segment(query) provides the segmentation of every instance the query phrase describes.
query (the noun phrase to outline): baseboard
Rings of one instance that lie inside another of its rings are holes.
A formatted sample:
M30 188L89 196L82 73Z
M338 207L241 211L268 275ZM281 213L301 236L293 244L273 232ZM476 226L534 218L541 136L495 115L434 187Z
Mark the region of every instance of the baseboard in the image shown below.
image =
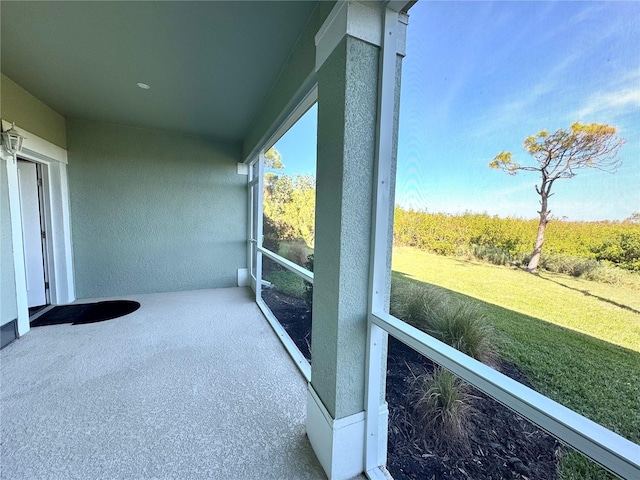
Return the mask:
M377 448L378 456L377 460L379 466L386 467L387 461L388 437L389 411L387 402L380 405L378 421L378 444Z
M16 339L18 338L17 319L15 319L1 326L0 327L0 349L1 349L8 345Z
M311 444L329 480L345 480L350 479L364 472L365 418L365 411L340 419L333 419L309 383L308 388L306 429Z
M250 286L250 279L248 269L244 268L241 268L237 270L237 283L238 287L246 287Z

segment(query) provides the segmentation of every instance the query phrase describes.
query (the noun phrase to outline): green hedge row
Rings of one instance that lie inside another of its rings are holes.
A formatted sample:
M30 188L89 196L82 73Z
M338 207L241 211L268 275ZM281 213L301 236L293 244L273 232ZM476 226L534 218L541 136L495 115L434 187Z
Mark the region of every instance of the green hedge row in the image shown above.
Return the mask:
M502 218L485 214L472 214L454 215L409 211L396 207L394 226L394 241L396 245L415 247L443 255L460 255L481 246L503 256L505 260L521 262L531 253L539 221L516 218ZM548 257L561 256L606 261L625 269L640 272L640 223L628 221L574 222L554 220L547 225L543 254Z

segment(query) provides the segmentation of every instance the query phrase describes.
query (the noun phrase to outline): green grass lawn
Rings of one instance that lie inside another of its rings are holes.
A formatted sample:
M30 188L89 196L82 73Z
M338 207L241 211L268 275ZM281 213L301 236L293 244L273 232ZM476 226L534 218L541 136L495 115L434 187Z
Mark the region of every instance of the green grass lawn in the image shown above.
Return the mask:
M276 269L268 272L264 275L264 279L273 284L276 288L285 293L297 297L305 297L305 281L301 278L292 272L280 267L276 267ZM294 242L282 240L280 243L280 247L277 253L281 256L296 263L294 256L289 254ZM303 250L307 256L313 253L314 249L305 245Z
M305 294L305 281L293 273L287 270L272 271L265 275L265 280L271 283L279 290L291 296L302 298Z
M640 444L640 291L629 286L616 286L586 281L563 275L544 272L534 276L518 269L440 256L405 247L394 248L393 265L394 275L440 287L450 294L476 302L496 329L498 346L502 355L516 364L530 379L538 391L631 440ZM602 478L602 472L572 453L561 465L562 478Z

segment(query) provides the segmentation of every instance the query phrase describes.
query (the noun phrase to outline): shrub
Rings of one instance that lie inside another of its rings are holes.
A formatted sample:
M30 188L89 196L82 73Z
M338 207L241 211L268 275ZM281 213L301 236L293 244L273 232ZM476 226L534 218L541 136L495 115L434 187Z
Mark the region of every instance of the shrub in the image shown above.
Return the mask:
M640 272L640 232L629 232L627 233L619 233L617 237L613 240L609 240L596 247L592 248L592 251L598 260L605 260L615 264L622 268L632 271Z
M588 259L559 255L543 255L541 259L540 267L551 272L566 274L588 280L617 285L620 284L627 284L631 286L638 286L640 282L637 274L626 271L606 261L600 261L593 259Z
M469 439L470 425L470 420L473 414L471 403L473 397L469 392L468 385L448 371L440 367L436 367L432 373L419 376L412 383L409 394L413 408L420 422L423 439L425 446L431 443L448 450L461 451L468 451L470 447Z
M313 284L308 282L304 282L304 289L305 287L304 296L305 300L310 309L311 308L313 299ZM307 260L303 267L312 272L314 271L314 253L307 255Z
M463 302L446 296L438 291L433 287L422 285L417 285L393 279L392 284L390 313L441 341L482 362L491 365L496 361L497 353L493 345L493 330L483 313L471 302Z
M307 246L303 239L295 239L289 243L289 249L286 258L300 266L305 266L308 257L307 250Z
M265 216L269 217L281 240L290 240L301 237L308 245L313 245L315 234L315 177L311 175L299 175L293 176L285 174L276 174L269 172L265 174L263 207Z
M628 272L626 272L617 267L605 262L598 262L598 266L582 274L582 277L589 280L617 285L623 283L633 283L624 281L628 278L630 281L634 276Z
M391 283L390 314L418 328L425 316L425 312L431 311L439 302L444 301L442 293L434 287L427 285L419 285L393 277Z
M471 302L448 301L435 304L429 313L419 325L427 333L462 352L486 364L493 364L496 356L496 352L492 344L493 331L483 314Z
M506 264L508 255L513 260L520 261L532 251L538 224L538 219L504 218L482 214L465 213L461 215L407 211L397 206L394 212L394 245L414 247L442 255L453 255L457 253L499 264ZM640 273L640 225L633 216L629 220L621 222L617 221L575 222L555 219L547 225L543 253L588 259L606 260L622 268Z
M596 259L580 258L566 255L546 254L543 252L540 263L540 267L546 270L553 272L567 274L576 277L586 276L599 267L599 263Z
M600 261L593 259L586 259L560 255L544 254L541 259L540 268L551 272L567 274L588 280L617 285L625 285L635 288L640 288L640 275L636 272L625 270L606 261Z
M268 277L273 273L277 273L282 271L283 269L281 266L269 258L263 255L262 260L262 276L265 280L270 281Z
M279 252L280 246L280 235L274 222L269 216L265 215L263 217L263 239L262 246L267 249L275 253Z
M508 265L516 263L513 256L505 249L488 245L471 244L465 247L461 247L458 252L458 255L466 258L484 261L497 265Z

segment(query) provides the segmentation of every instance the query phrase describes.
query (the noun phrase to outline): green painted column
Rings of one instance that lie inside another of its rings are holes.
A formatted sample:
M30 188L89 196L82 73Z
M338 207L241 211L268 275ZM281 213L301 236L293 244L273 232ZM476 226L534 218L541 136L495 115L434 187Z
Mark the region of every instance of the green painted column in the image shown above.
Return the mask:
M385 464L388 415L384 394L386 355L386 334L378 330L368 336L368 316L373 304L380 308L388 303L387 293L370 294L374 264L376 269L375 281L377 293L390 283L390 271L397 134L401 58L404 54L404 36L406 29L406 15L397 12L407 4L399 3L394 10L382 3L364 2L338 2L316 36L316 65L318 88L318 134L312 340L312 367L307 404L307 434L317 456L330 479L347 479ZM367 354L373 359L368 369ZM375 263L371 252L376 247ZM374 213L378 219L374 227Z
M318 142L316 228L312 347L312 386L334 420L363 411L364 406L364 391L371 226L371 210L376 131L377 81L379 48L355 38L345 37L322 66L318 75Z
M372 218L372 198L376 144L377 87L379 47L345 35L318 70L318 141L316 203L316 236L314 256L314 284L312 338L312 371L307 404L307 432L315 452L330 479L348 479L364 470L365 422L365 394L369 276Z

